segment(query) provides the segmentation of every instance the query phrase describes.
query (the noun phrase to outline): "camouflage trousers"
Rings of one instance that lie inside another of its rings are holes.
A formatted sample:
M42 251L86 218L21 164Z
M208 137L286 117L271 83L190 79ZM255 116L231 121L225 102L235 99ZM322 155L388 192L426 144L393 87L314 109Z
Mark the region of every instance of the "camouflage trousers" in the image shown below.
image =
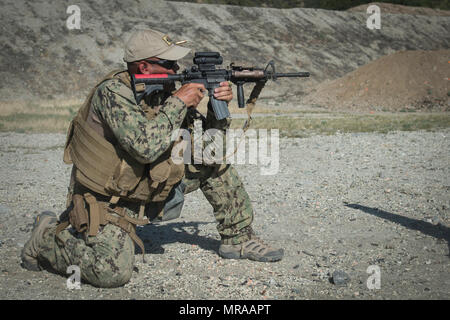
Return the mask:
M63 230L56 237L56 226L48 229L44 234L39 253L38 260L44 268L51 269L61 274L66 275L67 268L71 265L75 265L80 268L82 280L95 286L102 287L115 287L122 286L130 280L132 274L135 253L133 241L127 233L119 227L108 223L100 230L96 236L86 236L78 233L72 228ZM251 226L253 219L253 211L249 197L235 169L229 165L224 167L188 166L184 180L187 187L184 193L189 193L200 188L203 193L213 208L215 217L218 223L217 229L224 244L235 244L247 241L253 233ZM137 211L128 209L126 213L135 218L137 215Z
M253 232L250 226L253 220L253 210L250 199L236 170L230 165L202 166L187 165L184 182L187 186L184 194L189 193L199 188L205 196L207 200L212 206L214 211L214 215L218 224L217 229L221 237L222 244L237 244L249 240Z

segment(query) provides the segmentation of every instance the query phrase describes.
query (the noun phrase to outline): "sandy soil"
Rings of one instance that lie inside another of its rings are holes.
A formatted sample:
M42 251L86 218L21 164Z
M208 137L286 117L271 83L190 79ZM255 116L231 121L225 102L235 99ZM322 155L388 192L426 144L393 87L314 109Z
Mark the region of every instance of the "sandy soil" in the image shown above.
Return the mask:
M137 231L145 243L147 263L143 263L138 249L135 258L135 271L130 282L120 289L99 289L83 283L80 290L69 290L66 285L66 277L45 272L29 272L20 267L20 250L30 235L33 218L42 210L63 211L70 168L61 162L64 135L44 134L0 134L0 179L0 299L285 299L449 299L450 183L450 130L435 132L397 132L386 134L342 134L301 139L282 139L280 143L280 163L278 175L262 176L257 165L238 165L237 169L246 185L256 213L254 227L258 235L271 244L285 248L285 259L276 263L258 263L245 260L223 260L217 254L219 243L211 208L199 190L188 196L182 215L178 220L142 227ZM368 283L373 272L370 267L380 270L380 289L368 289ZM345 273L350 280L341 286L334 283L333 275L336 271Z

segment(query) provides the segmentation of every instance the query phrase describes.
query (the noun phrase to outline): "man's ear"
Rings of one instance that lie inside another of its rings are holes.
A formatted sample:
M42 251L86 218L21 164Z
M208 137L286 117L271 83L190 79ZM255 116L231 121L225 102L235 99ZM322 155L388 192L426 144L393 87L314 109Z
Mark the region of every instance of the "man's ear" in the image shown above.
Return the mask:
M141 74L148 74L150 72L150 68L149 68L148 64L143 61L139 62L138 66L138 70L139 70Z

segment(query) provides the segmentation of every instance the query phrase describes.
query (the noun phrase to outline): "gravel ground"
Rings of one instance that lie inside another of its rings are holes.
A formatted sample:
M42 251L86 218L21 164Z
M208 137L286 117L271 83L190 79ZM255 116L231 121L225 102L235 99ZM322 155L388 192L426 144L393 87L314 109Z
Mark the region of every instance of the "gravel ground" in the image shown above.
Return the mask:
M20 267L20 251L30 235L33 219L39 212L49 209L59 213L63 210L70 170L61 160L65 135L0 133L0 299L343 299L450 299L449 257L450 185L450 130L434 132L397 132L386 134L344 134L280 140L280 169L278 175L262 176L257 165L240 165L236 167L246 185L255 209L254 229L266 242L285 248L285 258L276 264L221 259L217 254L219 240L211 208L199 190L188 196L180 219L142 227L137 231L146 244L146 264L137 250L135 267L131 281L122 288L100 289L83 283L80 290L67 290L65 277L47 272L29 272ZM380 271L380 289L369 289L367 283L375 276L367 273L368 266L377 266Z

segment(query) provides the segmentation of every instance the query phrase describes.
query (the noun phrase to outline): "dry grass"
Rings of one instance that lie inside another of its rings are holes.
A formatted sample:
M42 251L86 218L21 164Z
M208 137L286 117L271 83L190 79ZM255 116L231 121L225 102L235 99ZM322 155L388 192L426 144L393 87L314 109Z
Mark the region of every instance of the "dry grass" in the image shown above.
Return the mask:
M340 132L379 132L384 133L399 130L403 131L426 130L432 130L450 127L450 113L407 113L403 112L395 113L380 112L375 114L369 113L327 112L322 111L318 112L305 110L301 111L285 111L279 108L275 110L267 107L257 106L253 112L266 115L253 118L251 128L280 129L280 136L295 137L304 137L317 134L331 135ZM70 101L66 100L55 103L16 103L0 104L0 131L8 131L32 133L36 132L55 133L65 133L69 123L76 113L82 101ZM245 114L247 110L237 108L236 104L232 102L230 106L230 112L236 114ZM232 128L241 128L245 119L233 119ZM203 100L199 108L202 113L206 113L207 98ZM287 116L273 116L281 112L291 114Z
M251 124L251 128L280 129L280 136L291 137L305 137L318 134L327 135L332 135L337 133L372 132L386 133L392 131L436 130L450 127L450 113L396 113L362 114L354 115L347 113L337 113L324 117L312 117L306 113L302 116L288 117L275 117L271 116L254 118ZM243 127L244 119L236 119L232 124L233 129Z
M0 131L29 132L65 132L70 121L76 113L81 103L80 101L72 101L68 100L66 101L49 103L49 102L34 103L30 102L27 103L23 102L1 103L0 106Z

